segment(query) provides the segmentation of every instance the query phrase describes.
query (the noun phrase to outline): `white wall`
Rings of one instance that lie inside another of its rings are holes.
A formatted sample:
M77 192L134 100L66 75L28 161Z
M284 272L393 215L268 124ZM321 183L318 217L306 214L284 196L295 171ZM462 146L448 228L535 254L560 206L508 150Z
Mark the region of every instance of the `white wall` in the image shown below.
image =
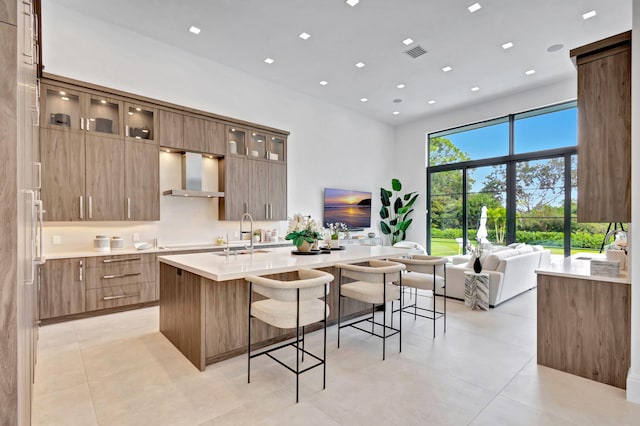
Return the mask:
M570 100L575 99L577 86L576 78L565 80L531 90L515 94L478 105L473 105L433 115L426 118L395 128L395 175L402 181L404 188L408 191L418 191L421 195L413 217L414 221L406 238L426 245L426 142L427 134L459 126L545 106Z
M627 380L627 400L640 404L640 275L637 271L636 265L640 265L640 232L630 232L630 273L632 285L631 290L631 365ZM632 65L632 111L640 111L640 0L633 0ZM640 185L640 167L632 167L632 223L640 224L640 197L637 189ZM632 117L632 165L640 165L640 117L636 112Z
M299 212L322 219L322 193L324 186L369 191L374 193L392 177L393 129L389 126L349 110L319 101L306 95L250 76L242 72L144 37L125 29L85 16L47 0L43 5L43 60L46 72L85 81L289 131L288 148L288 214ZM129 239L133 232L140 232L142 239L158 238L168 244L187 242L211 242L218 235L237 229L238 223L218 222L216 213L209 200L163 200L161 204L161 221L156 223L48 224L45 230L45 252L82 249L74 245L89 245L94 236L101 228ZM372 223L374 232L378 232L376 213L379 209L379 201L374 194ZM51 246L51 235L62 235L63 246ZM283 232L287 223L273 223L278 228Z

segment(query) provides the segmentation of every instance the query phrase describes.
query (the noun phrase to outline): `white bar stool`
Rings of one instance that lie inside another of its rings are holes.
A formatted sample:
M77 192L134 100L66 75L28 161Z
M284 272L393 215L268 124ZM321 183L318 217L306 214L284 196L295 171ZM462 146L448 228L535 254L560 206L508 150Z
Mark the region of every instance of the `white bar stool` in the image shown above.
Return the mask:
M245 278L249 283L248 336L248 383L250 383L251 359L265 354L292 372L296 374L296 402L299 402L299 375L318 366L323 365L323 390L326 386L326 329L329 307L326 302L326 297L330 290L329 284L334 280L334 276L325 272L308 269L302 269L297 272L299 279L291 281L283 281L251 275ZM296 341L286 343L255 354L251 354L251 321L253 317L275 327L285 329L296 328ZM324 322L324 335L323 354L322 358L304 350L304 326L321 321ZM296 347L296 364L294 369L275 357L270 353L288 346ZM317 362L302 369L300 365L300 353L304 363L304 353L314 358ZM263 300L252 302L252 295L253 291L267 298ZM302 339L300 335L300 327L302 327Z
M401 306L402 312L413 313L415 318L419 316L433 320L433 337L435 338L436 319L443 318L444 326L444 331L446 334L446 264L449 260L444 257L421 255L415 255L410 258L391 258L388 260L401 263L406 266L406 273L403 274L402 285L408 287L416 289L414 303L411 305ZM433 295L433 309L418 307L418 289L425 290L431 290ZM436 287L443 289L444 311L437 311L436 306ZM417 313L418 310L430 312L430 314L422 315ZM413 312L407 310L413 307Z
M401 352L402 343L401 326L401 316L398 329L393 327L393 321L391 317L391 326L386 326L386 302L391 301L393 314L393 300L399 300L402 288L402 278L401 271L406 268L403 264L394 262L378 260L371 260L368 267L348 264L336 264L335 267L339 269L338 341L338 349L340 345L340 329L346 327L352 327L383 339L383 361L386 354L386 338L399 333L399 351ZM371 316L343 325L341 323L341 299L346 297L372 304L372 311ZM383 306L383 323L375 323L375 304ZM363 322L371 322L371 330L367 330L357 325ZM343 284L343 277L350 278L358 281ZM382 334L375 333L375 325L382 326ZM399 281L399 287L392 284ZM388 329L391 333L387 334Z

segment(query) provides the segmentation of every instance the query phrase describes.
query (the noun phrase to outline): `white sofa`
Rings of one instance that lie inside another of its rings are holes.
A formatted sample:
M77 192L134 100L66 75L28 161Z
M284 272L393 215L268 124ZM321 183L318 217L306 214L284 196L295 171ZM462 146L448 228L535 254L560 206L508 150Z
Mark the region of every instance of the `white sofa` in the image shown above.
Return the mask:
M536 286L536 277L535 270L541 267L549 265L550 261L550 251L544 249L540 246L535 246L520 244L494 251L481 257L481 262L483 266L482 272L489 274L489 305L494 307ZM446 296L464 300L465 284L465 271L473 272L472 259L468 264L448 265L446 271L447 277ZM442 289L436 294L443 294Z

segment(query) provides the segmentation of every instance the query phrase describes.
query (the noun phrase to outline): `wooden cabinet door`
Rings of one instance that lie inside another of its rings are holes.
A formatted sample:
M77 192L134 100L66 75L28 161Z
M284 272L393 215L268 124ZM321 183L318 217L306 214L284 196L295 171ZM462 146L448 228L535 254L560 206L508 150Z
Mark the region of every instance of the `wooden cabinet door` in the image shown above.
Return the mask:
M204 152L212 154L225 155L226 148L225 133L225 124L210 120L206 120L206 144L204 148Z
M220 200L220 206L225 208L220 208L219 218L222 220L239 220L244 212L248 210L250 188L249 170L246 164L249 160L238 157L233 157L229 156L224 159L225 178L224 179L224 190L225 194L224 198Z
M204 152L206 143L206 120L200 118L189 116L184 116L183 125L184 130L183 139L183 148L188 151L199 152Z
M270 165L267 161L246 160L250 180L249 193L249 211L254 221L255 220L264 220L268 219L269 207L268 181L269 177Z
M267 191L269 200L269 215L268 219L273 220L287 220L287 173L286 164L279 164L271 163L269 169L269 186Z
M87 135L85 142L86 158L85 193L87 198L86 203L86 220L103 221L125 220L124 171L124 140L92 135Z
M42 186L41 197L46 208L44 219L48 221L76 221L85 219L86 200L85 195L85 150L84 137L82 133L42 128L40 132L40 142L42 169Z
M44 319L84 312L85 308L85 288L84 283L85 267L83 258L77 259L63 259L49 260L42 266L41 273L41 280L39 296L40 310L40 318Z
M577 218L579 222L607 222L626 223L631 220L631 83L631 54L628 48L613 54L584 62L578 61L578 134L579 138L578 173L578 195Z
M157 145L149 143L138 142L127 140L125 144L125 184L126 220L160 220L159 195L159 150Z
M158 127L157 138L161 146L166 147L182 149L184 148L183 137L183 129L184 125L183 120L183 115L178 113L162 110L158 110Z

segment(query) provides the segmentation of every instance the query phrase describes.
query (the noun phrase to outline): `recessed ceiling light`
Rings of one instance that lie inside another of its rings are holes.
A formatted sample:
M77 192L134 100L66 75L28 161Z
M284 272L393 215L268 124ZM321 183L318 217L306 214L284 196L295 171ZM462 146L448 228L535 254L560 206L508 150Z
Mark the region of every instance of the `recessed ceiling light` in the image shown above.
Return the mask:
M166 149L166 152L169 153L172 151L170 149Z
M429 99L428 104L432 105L436 103L436 101L434 100L430 100Z
M328 82L324 80L323 80L319 82L320 85L325 86L329 83Z
M100 101L102 104L106 104L108 102L106 100L102 100Z
M502 48L505 50L506 50L514 46L515 45L511 42L507 42L507 43L502 44Z
M402 41L403 44L407 46L412 44L414 41L414 40L410 38L406 38L406 39Z
M299 38L304 39L302 40L306 40L310 38L310 34L309 34L305 32L301 32L303 33L299 34Z
M353 7L359 3L359 0L346 0L345 3L352 7Z
M403 100L400 98L395 98L397 99L393 99L393 103L402 103Z
M354 65L358 68L362 68L366 65L364 64L365 63L359 62Z
M481 5L478 3L474 3L468 7L468 9L472 14L480 9L481 9Z
M65 101L67 101L70 99L68 97L64 96L62 96L61 99Z
M451 71L452 69L452 67L450 66L446 66L442 68L442 71L446 73L447 72Z
M582 15L583 19L586 20L596 16L597 14L595 10L590 10L592 11L587 12Z
M133 114L134 113L130 111L129 110L128 115L132 116Z
M362 101L363 103L368 101L368 98L364 97L360 99L361 103Z
M66 92L62 91L60 91L59 94L63 96L66 95Z
M398 115L401 113L399 111L395 111L394 110L393 115Z
M475 86L471 88L471 91L475 92L480 90L481 89L477 86Z
M536 71L533 69L532 69L525 71L526 76L527 75L530 75L535 74Z
M403 83L399 84L396 86L398 89L402 89L406 87L405 84L401 84Z
M141 108L140 107L136 107L136 111L140 112L141 110Z
M560 50L563 49L564 45L562 44L555 44L553 45L552 45L547 48L547 52L552 53Z
M193 26L192 25L189 29L190 32L197 35L201 32L200 28Z
M274 60L271 58L268 57L264 59L264 62L268 64L270 64L274 63Z

